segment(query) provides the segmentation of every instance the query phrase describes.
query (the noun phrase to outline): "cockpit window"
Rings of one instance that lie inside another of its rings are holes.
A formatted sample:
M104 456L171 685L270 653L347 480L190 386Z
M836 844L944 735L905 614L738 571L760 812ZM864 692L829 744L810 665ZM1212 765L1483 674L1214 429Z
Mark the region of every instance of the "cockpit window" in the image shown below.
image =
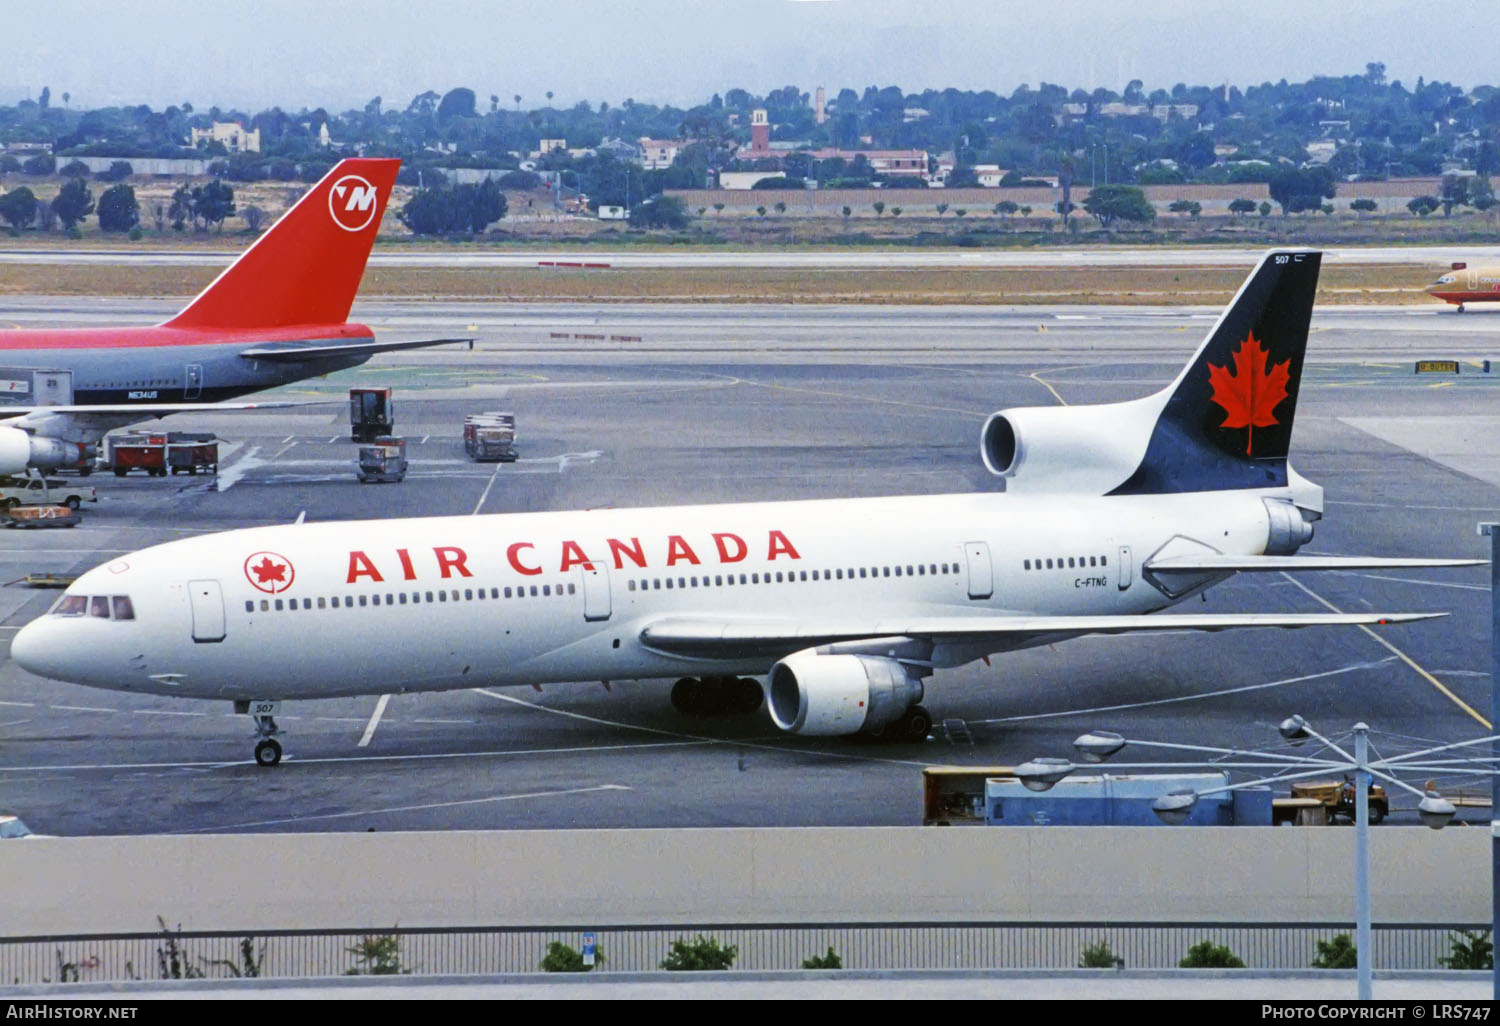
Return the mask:
M64 595L58 602L51 611L53 615L66 616L80 616L85 614L87 607L87 597L76 595Z
M1452 284L1456 279L1454 275L1442 275L1434 284L1438 285L1445 284Z
M133 604L128 596L111 596L112 608L112 618L116 620L134 620Z
M97 618L108 619L110 614L110 606L108 598L103 596L92 596L89 601L89 615Z

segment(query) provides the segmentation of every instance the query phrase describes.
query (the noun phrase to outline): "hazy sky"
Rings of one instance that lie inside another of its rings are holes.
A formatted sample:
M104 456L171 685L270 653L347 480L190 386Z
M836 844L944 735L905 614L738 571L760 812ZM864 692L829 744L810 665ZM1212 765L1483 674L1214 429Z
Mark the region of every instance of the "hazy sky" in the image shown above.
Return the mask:
M550 89L556 105L626 99L687 106L737 86L761 94L789 83L803 89L898 85L906 91L949 86L1009 93L1020 83L1119 88L1136 77L1149 89L1177 83L1246 85L1325 74L1362 73L1367 62L1383 61L1389 77L1413 84L1419 76L1462 85L1500 84L1500 3L1416 4L1406 0L1023 0L546 0L495 2L464 0L52 0L26 7L23 28L8 32L0 68L0 103L12 104L50 86L54 104L68 91L73 106L192 103L244 109L361 106L375 95L402 108L419 92L466 86L477 92L483 110L494 93L505 108L542 106Z

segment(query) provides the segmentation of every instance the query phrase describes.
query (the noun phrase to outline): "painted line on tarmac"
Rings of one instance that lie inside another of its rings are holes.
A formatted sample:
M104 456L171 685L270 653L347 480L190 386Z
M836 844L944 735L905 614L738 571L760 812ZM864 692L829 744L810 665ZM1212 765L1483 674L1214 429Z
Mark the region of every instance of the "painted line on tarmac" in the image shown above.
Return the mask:
M4 728L22 725L27 723L32 722L32 718L27 718L19 720L3 722L0 722L0 728Z
M1407 584L1434 587L1485 592L1489 592L1490 588L1486 586L1422 580L1359 572L1352 572L1340 575Z
M906 760L854 755L849 753L799 749L745 739L716 738L671 731L664 729L610 720L537 704L523 699L497 693L486 688L473 688L474 693L541 712L612 728L638 731L682 740L688 742L755 749L781 754L798 754L894 765L927 766L931 760Z
M1463 711L1479 723L1487 730L1491 727L1489 720L1460 698L1431 673L1422 667L1403 651L1366 625L1357 625L1359 629L1393 654ZM1339 613L1344 612L1285 571L1281 571L1282 576L1332 612Z
M391 697L390 694L381 694L357 747L363 748L367 747L372 739Z
M604 784L589 787L522 793L417 805L400 806L237 823L212 827L205 827L176 832L189 834L242 830L248 828L283 825L397 813L425 811L542 798L551 798L595 793L633 790L628 786L616 784Z
M497 463L471 515L478 515L483 507L491 490L497 479L501 468L503 464Z
M980 720L969 719L968 723L989 725L1013 723L1132 710L1195 701L1285 686L1334 677L1349 673L1377 668L1396 661L1395 655L1377 661L1361 663L1305 675L1238 687L1138 702Z

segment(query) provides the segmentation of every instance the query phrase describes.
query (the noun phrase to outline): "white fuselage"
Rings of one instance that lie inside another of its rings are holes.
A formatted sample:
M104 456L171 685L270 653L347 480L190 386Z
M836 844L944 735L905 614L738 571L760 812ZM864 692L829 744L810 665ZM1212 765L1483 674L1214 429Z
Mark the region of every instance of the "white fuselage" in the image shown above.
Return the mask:
M642 630L665 617L705 617L744 622L848 619L870 624L912 616L1097 615L1153 613L1174 601L1141 575L1141 565L1175 537L1226 554L1260 554L1268 544L1264 497L1286 497L1286 488L1120 497L1020 496L992 493L299 524L248 529L156 546L90 571L68 588L67 596L127 596L133 618L49 614L28 627L27 667L49 676L103 688L201 698L297 699L508 684L767 673L775 658L703 659L657 651L641 640ZM985 655L969 646L939 644L931 663L952 666Z

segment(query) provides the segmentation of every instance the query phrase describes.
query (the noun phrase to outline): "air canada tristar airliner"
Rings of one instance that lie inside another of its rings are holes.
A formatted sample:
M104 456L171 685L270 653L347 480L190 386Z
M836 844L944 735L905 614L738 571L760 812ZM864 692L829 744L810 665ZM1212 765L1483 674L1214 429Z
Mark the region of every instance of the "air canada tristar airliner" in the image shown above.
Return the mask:
M401 162L395 159L348 159L340 162L241 256L171 320L152 326L50 330L16 329L0 331L0 419L0 455L0 475L83 465L105 433L117 427L174 413L276 408L296 403L227 403L222 400L359 365L378 352L462 340L376 341L370 328L347 320Z
M232 702L256 721L256 762L274 766L283 755L274 716L283 700L575 681L678 677L671 699L684 712L715 705L753 711L766 700L775 726L794 734L924 738L933 720L921 703L930 675L986 656L1089 634L1404 622L1442 613L1179 615L1160 611L1239 572L1474 565L1474 560L1296 556L1322 514L1322 490L1288 467L1287 456L1320 260L1317 252L1267 253L1176 381L1150 397L1096 406L1008 409L992 415L981 430L981 457L1004 490L962 494L271 525L191 538L127 554L77 578L51 610L19 631L10 655L31 673L100 688Z

